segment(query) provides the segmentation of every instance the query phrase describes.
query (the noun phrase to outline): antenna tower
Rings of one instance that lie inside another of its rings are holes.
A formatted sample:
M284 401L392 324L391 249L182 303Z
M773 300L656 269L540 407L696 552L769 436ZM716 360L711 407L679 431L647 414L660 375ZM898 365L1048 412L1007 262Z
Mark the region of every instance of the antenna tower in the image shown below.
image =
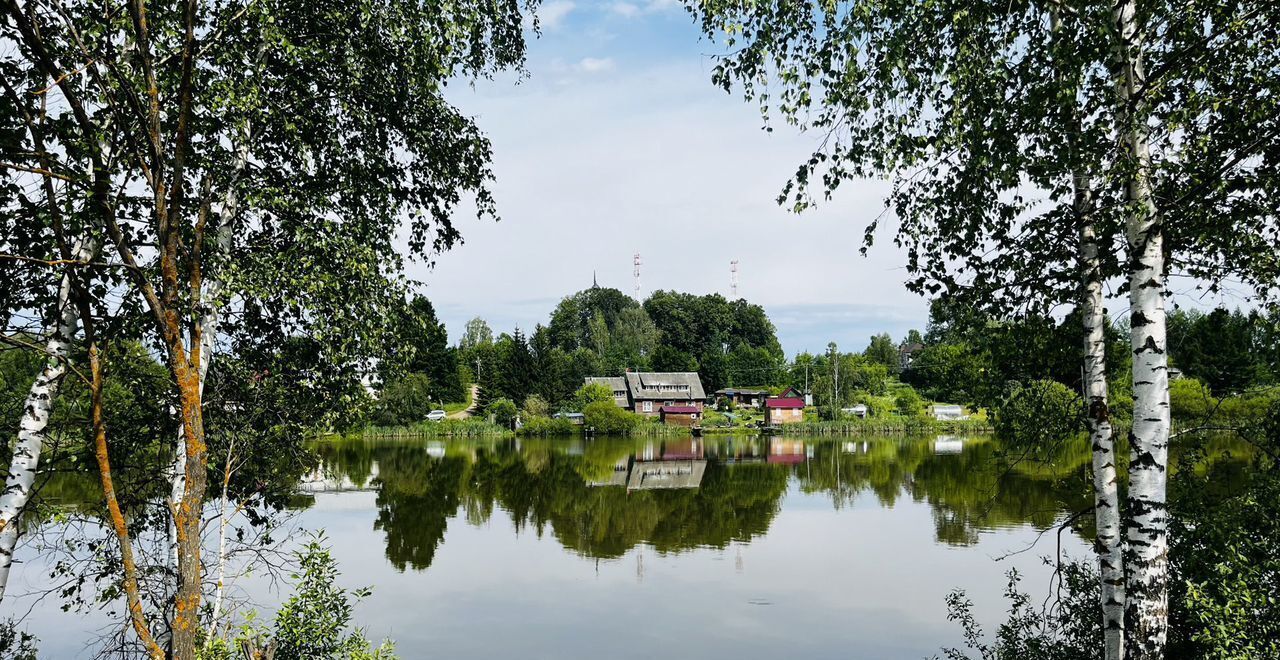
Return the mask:
M739 281L739 261L735 259L730 262L730 277L731 297L737 299L738 295Z
M633 257L634 296L637 301L641 300L640 266L642 265L642 259L640 254L636 253Z

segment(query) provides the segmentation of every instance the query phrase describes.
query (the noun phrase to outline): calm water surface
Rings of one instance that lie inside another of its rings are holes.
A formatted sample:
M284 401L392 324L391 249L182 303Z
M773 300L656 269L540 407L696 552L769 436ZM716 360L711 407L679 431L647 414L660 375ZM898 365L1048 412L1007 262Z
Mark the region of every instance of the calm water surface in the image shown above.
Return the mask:
M1017 567L1034 593L1042 593L1050 575L1041 558L1056 552L1057 534L1040 532L1089 503L1087 446L1069 448L1044 461L1012 461L990 438L928 438L784 439L711 437L643 440L343 441L318 445L322 468L302 482L295 526L324 530L343 571L343 585L374 587L355 615L372 638L392 637L402 658L779 658L923 658L959 641L958 627L947 622L943 596L953 588L968 589L980 618L990 625L1002 619L1004 572ZM78 657L102 622L39 604L29 623L48 657ZM1085 557L1087 529L1061 534L1063 553ZM38 580L39 561L31 561L14 574L29 585ZM251 578L240 585L266 602L280 600Z

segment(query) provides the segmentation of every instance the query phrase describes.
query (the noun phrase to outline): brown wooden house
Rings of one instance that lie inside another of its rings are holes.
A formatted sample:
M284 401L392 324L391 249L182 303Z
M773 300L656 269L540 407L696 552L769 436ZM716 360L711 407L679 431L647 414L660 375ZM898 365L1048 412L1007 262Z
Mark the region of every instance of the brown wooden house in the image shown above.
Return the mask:
M801 398L793 397L773 397L765 401L766 424L773 426L800 422L804 420L805 401Z

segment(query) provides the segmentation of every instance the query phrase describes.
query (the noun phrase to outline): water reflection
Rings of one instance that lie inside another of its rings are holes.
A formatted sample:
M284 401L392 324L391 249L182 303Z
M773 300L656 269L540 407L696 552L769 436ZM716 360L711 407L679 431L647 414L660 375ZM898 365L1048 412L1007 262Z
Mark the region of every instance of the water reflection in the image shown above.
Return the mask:
M955 545L974 544L982 531L1026 525L1047 529L1063 514L1089 506L1087 443L1067 443L1048 457L1007 456L990 438L881 438L838 441L796 438L725 437L664 439L524 440L439 442L344 440L318 445L322 468L302 483L309 493L363 489L376 491L377 517L373 527L384 534L387 558L398 570L428 568L444 539L450 519L462 509L466 523L483 526L499 510L518 529L551 535L568 550L593 558L617 558L643 543L664 554L747 542L768 532L792 479L804 493L825 494L836 508L850 505L860 494L888 509L904 498L930 505L937 541Z

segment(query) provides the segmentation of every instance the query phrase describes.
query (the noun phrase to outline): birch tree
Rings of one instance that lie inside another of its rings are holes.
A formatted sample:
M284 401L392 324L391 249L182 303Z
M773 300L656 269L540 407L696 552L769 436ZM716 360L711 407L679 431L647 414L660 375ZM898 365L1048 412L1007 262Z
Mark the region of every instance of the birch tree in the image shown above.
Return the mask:
M472 77L521 64L524 53L522 14L532 9L533 1L432 3L252 2L189 0L178 5L150 6L143 0L95 5L5 0L0 34L13 45L2 63L25 105L47 133L44 149L24 139L5 177L66 184L82 194L66 196L70 216L89 218L107 233L104 249L120 279L84 286L79 316L88 347L94 392L101 391L101 360L88 332L109 290L124 293L124 310L147 318L143 331L170 371L182 434L175 453L182 461L172 506L177 557L170 648L161 649L137 593L136 563L128 558L123 568L132 627L152 655L194 658L202 598L201 523L209 477L203 388L210 350L220 334L277 344L305 330L323 344L326 360L353 365L375 348L386 308L403 295L404 257L427 258L458 240L450 216L465 194L474 199L482 217L494 214L494 202L487 189L490 146L473 122L445 102L442 89L454 76ZM95 414L93 434L103 487L122 558L134 555L112 485L107 419ZM47 254L13 255L17 268L39 268ZM35 215L20 215L17 222L39 233L45 230ZM46 241L65 253L71 243L60 233ZM212 316L216 309L236 309L234 320ZM235 204L214 204L217 195L236 195ZM253 126L249 144L238 139L243 126ZM397 238L408 241L409 255L398 253Z
M1086 364L1083 388L1089 403L1094 462L1107 655L1119 658L1122 625L1137 628L1124 642L1131 657L1160 657L1167 589L1163 511L1169 423L1163 325L1164 281L1174 266L1211 289L1236 276L1260 291L1276 288L1278 238L1274 194L1277 15L1273 2L1149 3L1140 16L1133 5L1074 2L765 2L706 0L687 4L707 35L722 40L728 51L714 69L713 82L759 103L767 123L776 118L822 136L819 147L783 189L779 202L801 212L851 178L891 177L885 215L897 221L895 241L907 250L910 289L978 303L1003 316L1071 303L1083 310ZM1129 294L1136 397L1142 398L1141 421L1135 421L1128 519L1125 524L1127 584L1118 579L1116 482L1107 419L1099 329L1103 283L1110 281ZM1159 76L1144 77L1142 57L1157 52ZM864 250L870 247L879 218L868 225ZM1128 622L1116 621L1122 600L1127 606Z

